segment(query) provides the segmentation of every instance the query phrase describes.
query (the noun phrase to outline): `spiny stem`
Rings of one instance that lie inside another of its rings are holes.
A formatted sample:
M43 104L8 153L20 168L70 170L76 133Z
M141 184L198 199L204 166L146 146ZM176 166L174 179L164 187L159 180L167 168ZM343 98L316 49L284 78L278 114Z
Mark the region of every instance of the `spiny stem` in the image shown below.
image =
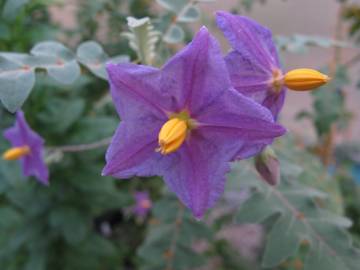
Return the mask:
M59 146L53 147L49 147L47 148L51 151L68 152L81 152L95 149L99 148L104 147L110 144L112 137L108 138L106 138L96 142L87 144L71 145Z

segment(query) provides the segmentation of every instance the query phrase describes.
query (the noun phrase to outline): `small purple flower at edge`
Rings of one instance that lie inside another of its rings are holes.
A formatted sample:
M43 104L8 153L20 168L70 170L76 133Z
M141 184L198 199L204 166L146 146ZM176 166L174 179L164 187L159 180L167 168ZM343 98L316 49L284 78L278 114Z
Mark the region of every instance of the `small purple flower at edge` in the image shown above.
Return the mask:
M133 208L133 213L139 217L143 218L146 217L150 210L152 206L152 202L149 196L148 192L142 191L144 192L136 192L134 195L135 201L135 205Z
M297 69L284 74L280 64L279 58L276 47L273 41L272 34L270 30L247 17L234 15L230 13L219 10L216 14L216 19L218 27L220 28L231 45L233 49L225 58L226 63L233 86L238 91L243 94L252 98L259 103L268 108L276 120L284 103L286 88L296 91L305 91L312 90L328 82L330 78L327 76L315 70L309 69Z
M24 176L34 176L43 184L47 185L48 183L49 172L43 158L44 142L41 136L36 133L30 128L25 119L23 111L18 111L16 115L16 120L14 126L4 131L4 137L11 142L12 148L7 151L3 154L3 159L8 160L14 160L19 159L21 163Z
M175 192L182 202L191 209L194 216L198 218L202 217L206 210L214 205L224 191L225 175L229 170L229 162L260 143L268 143L285 132L284 128L274 122L272 115L267 109L239 93L232 88L224 60L217 42L204 26L197 34L192 42L168 61L162 69L147 66L131 64L109 64L107 68L113 101L121 120L106 154L106 164L102 175L110 175L119 178L128 178L133 176L146 177L157 175L162 177L171 191Z

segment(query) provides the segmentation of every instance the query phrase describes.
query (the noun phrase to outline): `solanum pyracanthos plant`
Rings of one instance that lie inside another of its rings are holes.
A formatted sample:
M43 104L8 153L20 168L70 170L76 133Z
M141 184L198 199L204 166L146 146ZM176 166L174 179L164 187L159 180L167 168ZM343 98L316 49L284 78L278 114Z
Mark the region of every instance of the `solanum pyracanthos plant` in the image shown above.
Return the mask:
M215 258L220 258L221 269L270 268L305 269L356 269L360 262L359 252L346 236L351 221L344 217L338 187L315 157L298 147L281 122L280 116L287 91L312 91L330 82L330 77L314 69L304 68L287 71L283 68L271 31L250 18L223 11L216 12L214 20L231 46L231 52L223 54L211 27L201 26L192 37L186 24L200 19L200 1L160 1L162 15L141 18L127 17L129 31L120 36L129 42L130 48L111 58L97 41L87 41L79 45L75 52L59 42L47 41L36 44L29 53L0 52L0 98L2 103L3 157L0 167L0 213L3 218L1 222L0 243L4 248L0 253L1 269L190 269L207 265ZM231 224L242 231L242 223L251 223L259 228L258 234L266 235L251 259L240 252L219 236ZM99 10L111 10L119 1L107 1ZM181 50L171 44L183 42L186 31L188 41ZM319 178L327 179L316 187L312 181ZM146 5L139 0L131 5Z

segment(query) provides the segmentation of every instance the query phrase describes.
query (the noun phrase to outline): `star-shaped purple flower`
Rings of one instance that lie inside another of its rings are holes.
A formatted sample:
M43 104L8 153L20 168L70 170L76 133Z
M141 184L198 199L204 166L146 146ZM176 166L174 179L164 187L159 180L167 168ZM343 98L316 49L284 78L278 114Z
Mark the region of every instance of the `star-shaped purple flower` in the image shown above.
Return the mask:
M14 126L4 131L4 137L11 142L13 148L8 151L4 154L4 158L9 160L14 159L19 159L21 163L24 176L34 176L43 184L47 185L48 183L49 172L43 158L44 140L36 133L30 128L25 119L23 111L18 111L16 115L16 121Z
M144 192L136 192L134 195L135 201L135 205L133 209L133 213L137 216L141 218L142 218L146 217L150 210L152 206L152 203L148 192L142 191Z
M107 67L113 100L118 113L122 121L119 126L106 153L107 164L103 170L103 175L111 175L118 178L128 178L134 176L144 177L157 175L162 176L168 186L193 213L198 218L202 217L205 211L214 205L223 192L226 174L229 169L229 162L239 155L246 152L260 142L268 142L285 132L282 127L274 123L271 113L262 106L232 89L227 70L218 44L204 26L190 44L170 59L162 69L134 64L111 64Z
M217 25L222 31L230 43L233 49L225 58L226 63L233 86L237 90L241 93L252 98L259 103L268 108L276 119L284 103L286 88L283 83L283 75L278 56L277 50L272 38L272 34L270 30L247 17L234 15L227 12L220 11L216 13Z

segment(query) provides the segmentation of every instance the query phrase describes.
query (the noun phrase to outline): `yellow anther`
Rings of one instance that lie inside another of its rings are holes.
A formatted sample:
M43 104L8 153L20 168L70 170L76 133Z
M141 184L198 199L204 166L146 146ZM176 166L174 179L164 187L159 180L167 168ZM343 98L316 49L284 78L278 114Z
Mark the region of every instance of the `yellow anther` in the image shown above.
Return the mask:
M162 127L159 133L158 139L159 145L158 151L165 155L171 153L175 151L181 146L185 139L187 134L188 126L186 120L179 118L175 117L177 118L172 118L167 121Z
M16 160L24 156L29 154L30 153L30 149L29 146L23 146L19 147L15 147L8 150L3 154L3 159L6 160Z
M284 78L284 82L287 87L292 90L299 91L305 91L312 90L321 86L327 83L330 79L328 76L317 71L312 69L296 69L287 73Z

